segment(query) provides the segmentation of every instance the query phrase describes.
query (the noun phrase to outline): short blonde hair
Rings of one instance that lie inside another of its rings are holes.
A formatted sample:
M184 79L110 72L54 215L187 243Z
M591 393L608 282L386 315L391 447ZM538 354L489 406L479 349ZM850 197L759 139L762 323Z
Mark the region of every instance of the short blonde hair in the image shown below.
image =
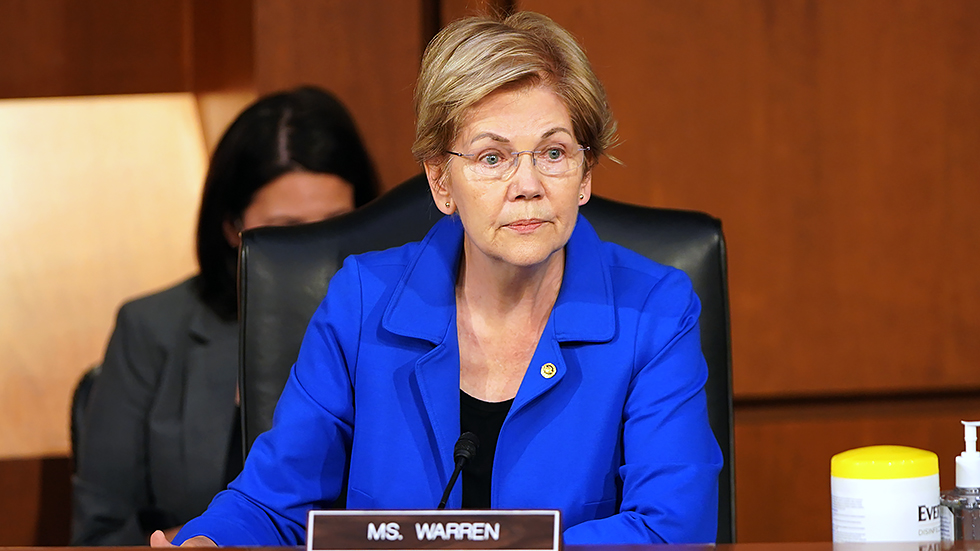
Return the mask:
M489 16L470 17L453 22L435 36L425 50L415 93L416 137L412 151L417 161L424 162L442 157L457 137L469 108L493 92L509 86L544 84L550 86L560 98L569 112L576 140L590 149L587 155L590 167L614 144L616 124L608 105L604 88L594 73L583 50L570 33L546 16L532 12L518 12L504 18Z

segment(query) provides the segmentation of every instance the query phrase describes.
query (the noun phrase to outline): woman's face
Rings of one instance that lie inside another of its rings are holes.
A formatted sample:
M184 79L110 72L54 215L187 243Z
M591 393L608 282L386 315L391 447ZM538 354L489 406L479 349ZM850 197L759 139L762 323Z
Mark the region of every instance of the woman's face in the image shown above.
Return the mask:
M243 212L238 225L229 221L225 223L225 237L233 247L237 247L239 243L239 232L245 230L263 226L278 226L295 225L316 222L351 211L354 207L354 197L353 186L337 175L295 171L284 174L261 188L256 192L251 203Z
M467 254L481 254L489 260L524 267L542 264L567 243L575 224L579 207L589 200L591 189L591 173L585 163L568 173L560 176L544 175L532 164L531 154L520 154L516 170L505 179L489 180L476 176L470 168L474 162L495 162L494 152L508 153L534 150L574 156L580 161L584 158L575 139L569 113L559 97L545 85L495 92L474 105L467 116L452 151L467 154L466 158L452 157L444 175L439 163L425 164L436 205L447 215L458 210L465 232Z

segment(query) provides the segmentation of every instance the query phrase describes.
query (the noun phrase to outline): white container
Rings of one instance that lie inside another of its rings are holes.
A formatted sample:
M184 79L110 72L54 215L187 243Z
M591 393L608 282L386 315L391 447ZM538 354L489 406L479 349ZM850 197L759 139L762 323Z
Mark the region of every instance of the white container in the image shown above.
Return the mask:
M938 461L936 454L925 450L901 446L872 446L851 450L835 455L831 463L831 485L833 542L940 542L939 486Z

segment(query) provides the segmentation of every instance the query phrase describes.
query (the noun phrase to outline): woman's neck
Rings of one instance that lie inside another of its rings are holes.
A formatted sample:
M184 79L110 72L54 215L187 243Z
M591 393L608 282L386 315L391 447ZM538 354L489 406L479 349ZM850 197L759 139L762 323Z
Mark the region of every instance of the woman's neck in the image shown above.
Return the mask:
M502 320L518 317L531 320L547 319L555 302L562 283L565 256L564 249L555 252L543 263L527 267L514 265L490 259L480 254L469 254L465 245L456 288L457 298L470 312Z
M465 247L456 288L457 329L460 351L460 388L469 395L485 401L498 402L515 397L549 318L561 286L564 267L564 250L557 251L540 266L518 267L502 263L473 261L474 257L487 259L479 254L467 255Z

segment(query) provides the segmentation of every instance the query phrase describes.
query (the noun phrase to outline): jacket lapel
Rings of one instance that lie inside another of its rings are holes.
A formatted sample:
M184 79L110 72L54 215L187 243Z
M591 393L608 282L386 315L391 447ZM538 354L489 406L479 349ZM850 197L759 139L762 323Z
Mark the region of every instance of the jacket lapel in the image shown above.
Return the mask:
M517 394L507 416L511 417L530 403L560 382L565 376L566 368L560 348L554 334L554 316L552 315L549 319L532 358L523 378Z
M550 318L554 321L554 337L560 342L609 342L614 336L617 329L610 271L603 261L602 243L589 222L580 214L571 237L566 247L566 261L562 285Z
M201 303L190 320L185 395L183 433L183 453L189 488L207 488L224 479L235 412L235 393L237 385L238 326L236 322L223 321Z
M514 415L527 405L561 382L567 371L561 346L564 342L608 342L615 334L615 315L610 277L607 267L602 263L601 242L591 225L579 214L574 231L566 247L566 260L561 289L508 416Z
M459 357L455 313L455 281L462 244L463 232L458 217L445 217L437 223L420 244L418 253L397 285L384 313L382 324L386 330L399 335L428 341L434 348L417 360L414 373L435 443L442 484L447 483L454 467L453 450L460 433L459 392ZM450 497L449 507L460 507L461 494L458 487Z
M459 378L459 359L458 344L453 330L451 338L448 334L446 341L424 355L417 361L414 373L419 386L419 390L436 444L438 455L436 462L441 487L447 483L455 466L453 458L454 447L460 433ZM448 503L449 508L458 508L461 503L460 483L454 491Z

